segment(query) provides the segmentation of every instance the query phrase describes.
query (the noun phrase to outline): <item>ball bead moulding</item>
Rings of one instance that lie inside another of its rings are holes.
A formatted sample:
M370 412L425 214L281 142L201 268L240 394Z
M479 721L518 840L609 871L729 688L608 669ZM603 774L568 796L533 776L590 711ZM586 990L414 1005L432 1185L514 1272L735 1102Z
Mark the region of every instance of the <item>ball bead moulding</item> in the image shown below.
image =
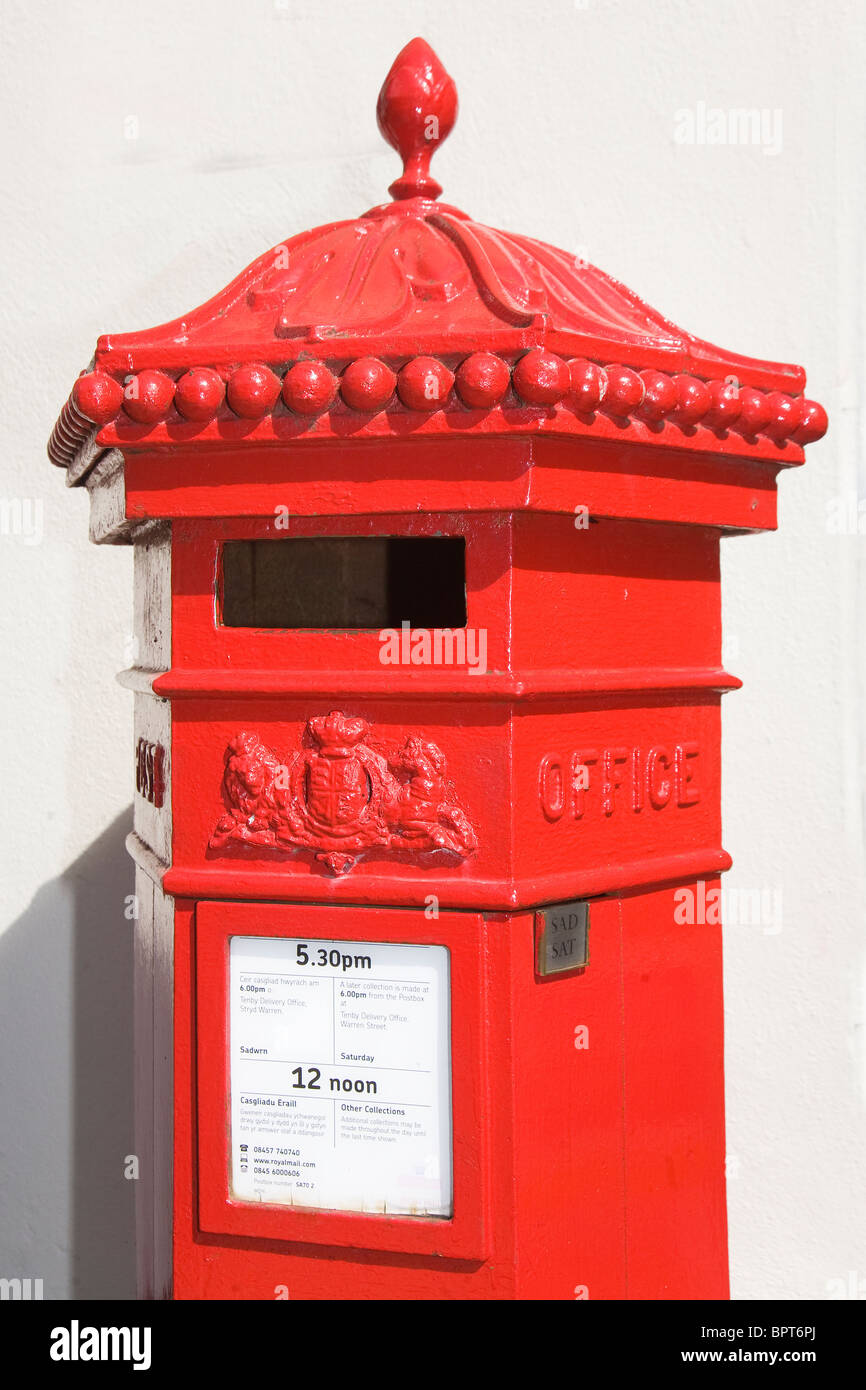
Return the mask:
M249 364L239 368L232 373L227 384L227 399L229 405L236 415L245 419L260 419L271 411L280 393L281 385L279 378L266 366L261 364Z
M456 372L455 383L458 396L465 405L476 408L490 408L503 399L510 385L510 374L506 363L497 355L487 352L479 352L471 355L462 362Z
M518 360L513 373L513 385L520 399L528 404L538 406L552 406L560 402L568 393L571 387L570 371L566 362L558 356L543 349L534 349Z
M362 413L373 414L384 408L393 396L396 386L396 375L386 364L374 357L364 357L350 363L343 372L339 384L340 393L344 402L349 408Z
M585 414L593 414L604 398L607 386L607 378L605 370L596 363L583 359L573 359L569 364L570 388L570 404L578 411Z
M397 390L401 401L408 409L430 413L440 408L445 403L454 383L454 375L437 358L420 356L406 363L397 375Z
M225 384L219 373L209 367L191 368L179 378L175 390L175 405L179 413L188 420L196 422L204 422L213 418L217 413L225 398Z
M154 424L163 419L171 408L175 390L175 381L166 374L156 369L146 369L133 376L125 383L123 391L123 409L130 419L141 424Z
M105 372L97 371L81 375L74 384L72 392L72 401L75 408L86 420L100 426L115 418L123 405L123 389L120 383Z
M316 417L328 409L336 397L337 383L331 371L325 364L314 361L302 361L293 365L287 372L283 380L281 394L285 405L294 412L306 417Z

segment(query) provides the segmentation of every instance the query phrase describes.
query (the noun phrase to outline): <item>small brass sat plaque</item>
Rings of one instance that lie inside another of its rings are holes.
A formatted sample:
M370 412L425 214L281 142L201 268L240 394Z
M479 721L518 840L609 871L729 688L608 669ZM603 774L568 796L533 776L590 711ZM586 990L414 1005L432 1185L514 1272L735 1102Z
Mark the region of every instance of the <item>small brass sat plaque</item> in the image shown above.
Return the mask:
M589 902L576 900L543 907L536 912L536 968L539 976L547 976L584 969L588 963Z

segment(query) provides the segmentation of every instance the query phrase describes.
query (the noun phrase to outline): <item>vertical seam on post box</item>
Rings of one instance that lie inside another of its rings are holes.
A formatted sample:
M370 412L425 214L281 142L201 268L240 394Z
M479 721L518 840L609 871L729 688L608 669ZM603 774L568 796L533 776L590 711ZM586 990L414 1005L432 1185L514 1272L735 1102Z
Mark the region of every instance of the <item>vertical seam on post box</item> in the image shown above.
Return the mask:
M628 1298L628 1152L626 1122L626 968L624 964L623 919L623 899L617 897L616 905L617 934L619 934L619 949L620 995L620 1060L621 1094L623 1098L623 1121L620 1128L621 1155L623 1155L623 1277L624 1281L623 1298Z
M505 655L506 671L513 672L513 629L512 625L514 594L514 567L516 514L513 510L508 513L507 546L508 577L507 582L507 608L508 620L506 624L505 639L506 646ZM514 796L509 799L509 853L512 867L508 889L509 899L514 900L514 866L517 841L517 808ZM508 775L511 782L514 774L515 706L513 698L508 701ZM468 593L467 595L467 622L468 620Z

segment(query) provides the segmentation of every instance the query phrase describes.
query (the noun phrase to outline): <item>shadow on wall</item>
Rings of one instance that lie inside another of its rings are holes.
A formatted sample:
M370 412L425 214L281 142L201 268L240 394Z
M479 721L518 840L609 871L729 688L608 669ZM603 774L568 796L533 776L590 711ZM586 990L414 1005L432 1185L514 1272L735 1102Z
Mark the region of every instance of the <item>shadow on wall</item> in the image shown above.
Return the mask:
M43 1278L43 1298L135 1298L134 1182L124 1177L124 1157L133 1152L133 922L124 916L125 898L134 891L134 868L123 843L133 820L130 807L61 876L41 886L28 910L0 937L0 1080L4 1095L0 1150L3 1175L1 1277Z

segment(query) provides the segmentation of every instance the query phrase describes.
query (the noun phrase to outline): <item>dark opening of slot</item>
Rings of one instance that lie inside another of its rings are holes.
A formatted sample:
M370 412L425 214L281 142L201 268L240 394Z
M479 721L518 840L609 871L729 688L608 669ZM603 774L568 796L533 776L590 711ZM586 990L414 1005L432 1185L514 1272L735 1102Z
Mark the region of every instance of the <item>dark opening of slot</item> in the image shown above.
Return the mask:
M456 628L466 626L465 545L463 538L339 537L224 542L222 549L220 610L222 624L233 627L296 629L367 629L398 628L406 621L414 628Z

